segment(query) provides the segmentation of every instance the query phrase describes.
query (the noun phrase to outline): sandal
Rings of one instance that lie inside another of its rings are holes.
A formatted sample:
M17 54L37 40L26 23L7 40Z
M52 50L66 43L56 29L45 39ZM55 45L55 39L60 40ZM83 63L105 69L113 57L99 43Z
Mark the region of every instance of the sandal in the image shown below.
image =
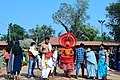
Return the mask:
M10 74L7 75L9 80L10 79L12 78Z

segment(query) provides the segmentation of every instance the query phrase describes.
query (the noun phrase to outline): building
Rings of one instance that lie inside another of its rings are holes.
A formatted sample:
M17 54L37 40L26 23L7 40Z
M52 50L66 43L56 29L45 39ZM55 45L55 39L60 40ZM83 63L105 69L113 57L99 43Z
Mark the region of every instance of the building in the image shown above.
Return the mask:
M102 41L77 41L76 43L76 47L79 47L80 43L83 43L85 46L85 48L91 47L93 49L99 49L99 48L102 43ZM58 48L62 48L62 46L60 46L58 42L58 38L56 37L51 37L50 40L50 44L51 42L52 46L57 46ZM107 47L105 48L112 47L116 47L120 45L120 43L112 42L103 42L103 44ZM40 45L45 42L43 41L38 45Z
M5 41L0 41L0 50L5 49L8 43Z
M115 65L114 64L112 66L114 66L116 70L117 69L118 71L120 71L120 43L117 43L117 42L103 42L104 45L107 46L105 47L106 49L110 49L113 54L115 62L114 63L117 63ZM102 44L102 41L78 41L76 42L76 46L74 48L79 47L80 43L83 43L85 45L85 49L87 49L89 47L92 48L92 50L96 51L96 53L99 51L100 46ZM63 47L59 45L59 43L58 43L58 38L55 37L52 37L50 38L50 42L52 44L52 46L57 46L59 48L59 50ZM45 42L44 41L39 44L40 45ZM116 66L116 67L115 66Z

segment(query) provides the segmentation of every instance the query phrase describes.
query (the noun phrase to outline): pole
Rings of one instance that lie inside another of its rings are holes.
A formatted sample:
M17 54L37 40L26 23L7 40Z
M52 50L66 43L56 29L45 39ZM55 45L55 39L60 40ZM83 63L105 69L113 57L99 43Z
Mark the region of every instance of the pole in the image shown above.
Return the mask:
M11 41L11 28L12 24L11 22L8 26L8 41Z
M100 22L101 27L101 31L102 43L103 45L103 22L104 24L105 20L98 20L99 24Z
M40 44L39 43L39 38L37 30L35 30L36 38L36 45ZM38 23L36 26L37 27L39 27Z

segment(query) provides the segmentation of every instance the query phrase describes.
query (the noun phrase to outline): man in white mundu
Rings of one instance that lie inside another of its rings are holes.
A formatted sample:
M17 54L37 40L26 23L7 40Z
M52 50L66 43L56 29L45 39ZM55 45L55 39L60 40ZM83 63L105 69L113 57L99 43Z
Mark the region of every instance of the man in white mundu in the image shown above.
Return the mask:
M49 74L52 67L52 57L48 58L45 57L45 55L49 52L51 52L52 48L51 44L49 42L50 38L48 37L45 38L45 43L42 44L40 48L40 52L42 53L42 74L43 80L47 80Z
M53 77L54 75L58 73L56 73L57 64L57 60L58 54L57 47L53 47L52 50L53 51L52 58L52 62L53 60L51 71Z

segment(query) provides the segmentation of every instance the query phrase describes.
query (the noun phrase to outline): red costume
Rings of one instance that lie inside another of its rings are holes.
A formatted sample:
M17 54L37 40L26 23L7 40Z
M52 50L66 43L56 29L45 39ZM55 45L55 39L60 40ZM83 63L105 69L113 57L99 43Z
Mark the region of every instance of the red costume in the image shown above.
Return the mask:
M58 41L61 46L66 47L62 49L60 53L60 68L63 69L66 75L66 76L71 77L70 75L71 73L74 69L74 52L72 48L70 47L74 47L76 44L76 37L74 36L75 35L69 32L68 32L64 34L59 37Z

